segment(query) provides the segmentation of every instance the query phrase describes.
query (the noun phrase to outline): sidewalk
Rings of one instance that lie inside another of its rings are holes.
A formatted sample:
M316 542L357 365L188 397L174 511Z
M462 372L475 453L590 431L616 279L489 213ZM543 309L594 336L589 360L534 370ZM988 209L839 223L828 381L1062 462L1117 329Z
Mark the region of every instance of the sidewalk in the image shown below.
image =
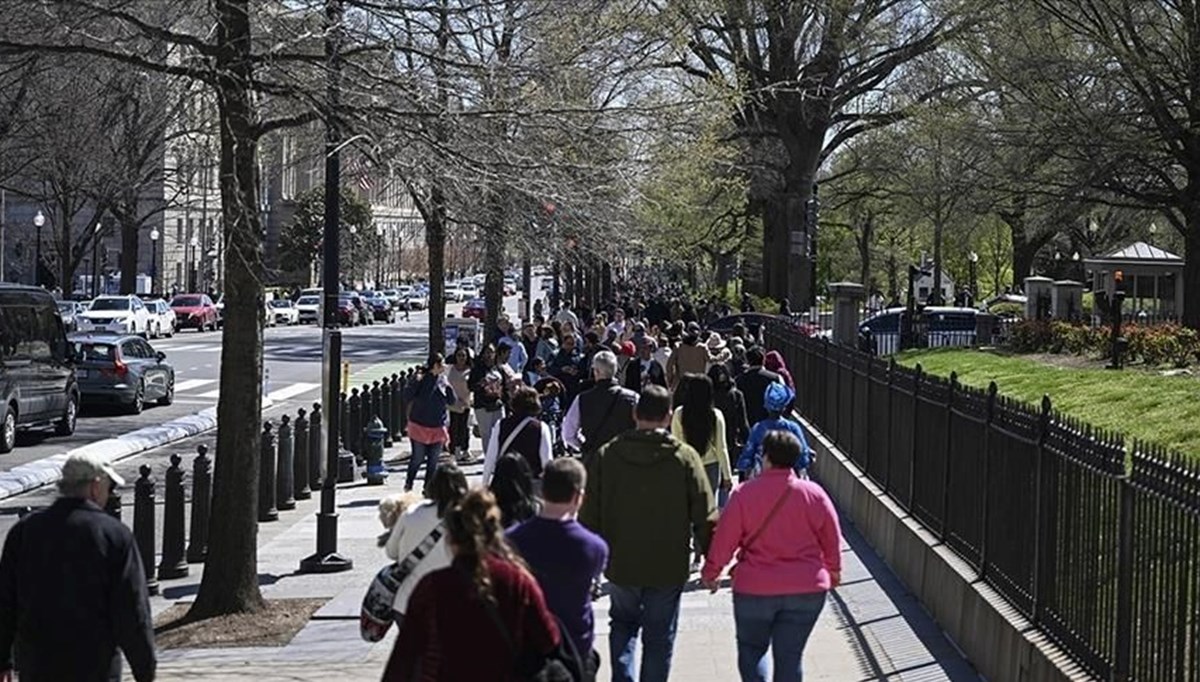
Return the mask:
M160 680L254 680L259 681L378 680L392 647L395 629L381 643L367 644L359 638L357 617L362 596L373 575L386 561L375 542L380 531L375 508L379 498L397 492L402 484L403 464L392 460L390 482L383 487L352 484L339 487L339 550L354 560L354 570L332 575L297 575L298 560L314 551L317 499L299 502L296 511L281 512L279 522L260 525L259 570L265 599L315 597L329 600L288 645L282 647L160 651ZM977 675L850 526L845 528L843 585L832 596L808 645L805 661L805 679L845 682L859 680L976 680ZM693 582L683 596L671 679L683 682L738 680L731 593L725 588L713 596ZM156 615L174 603L192 601L200 581L201 566L193 565L190 577L161 583L162 595L151 600ZM607 599L596 602L598 648L607 661ZM465 468L476 483L481 465ZM130 468L139 464L139 457L121 464ZM599 679L609 679L606 666Z

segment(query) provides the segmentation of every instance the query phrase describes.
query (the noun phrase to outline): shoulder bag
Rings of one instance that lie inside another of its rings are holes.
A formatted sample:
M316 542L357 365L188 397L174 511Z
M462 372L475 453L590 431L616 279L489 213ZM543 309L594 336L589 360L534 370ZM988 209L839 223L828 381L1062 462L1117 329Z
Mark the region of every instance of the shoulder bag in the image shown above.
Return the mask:
M791 491L790 485L786 480L784 489L767 515L757 529L747 538L745 542L740 543L740 549L737 556L739 564L743 553L752 545L766 528L774 517L782 507L788 496ZM736 563L730 569L730 575L732 576L736 570L737 565Z
M377 642L382 639L394 621L395 613L393 606L398 587L413 571L420 562L432 549L444 534L444 523L440 520L435 528L401 562L391 563L381 569L374 578L363 600L360 612L360 635L366 642Z

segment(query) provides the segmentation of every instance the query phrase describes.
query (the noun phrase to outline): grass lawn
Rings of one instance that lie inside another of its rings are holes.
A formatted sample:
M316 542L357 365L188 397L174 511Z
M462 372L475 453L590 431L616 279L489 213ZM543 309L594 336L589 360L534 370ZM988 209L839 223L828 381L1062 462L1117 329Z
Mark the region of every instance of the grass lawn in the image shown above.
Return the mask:
M1048 394L1057 410L1098 426L1123 433L1127 440L1135 438L1161 444L1194 457L1200 457L1200 379L1192 376L1163 376L1136 369L1113 371L1097 368L1070 367L1044 362L1031 358L970 349L932 349L904 352L896 361L910 366L920 363L927 373L946 377L957 371L960 383L986 388L990 381L996 381L1000 394L1035 404Z

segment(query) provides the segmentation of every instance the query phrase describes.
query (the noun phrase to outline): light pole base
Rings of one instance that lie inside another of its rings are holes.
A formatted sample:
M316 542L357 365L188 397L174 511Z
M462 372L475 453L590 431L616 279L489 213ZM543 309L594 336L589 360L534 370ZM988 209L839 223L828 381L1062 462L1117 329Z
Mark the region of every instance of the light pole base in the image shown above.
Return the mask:
M353 561L337 552L337 513L326 513L322 512L317 514L317 552L301 560L299 567L299 573L332 573L345 571L353 568Z

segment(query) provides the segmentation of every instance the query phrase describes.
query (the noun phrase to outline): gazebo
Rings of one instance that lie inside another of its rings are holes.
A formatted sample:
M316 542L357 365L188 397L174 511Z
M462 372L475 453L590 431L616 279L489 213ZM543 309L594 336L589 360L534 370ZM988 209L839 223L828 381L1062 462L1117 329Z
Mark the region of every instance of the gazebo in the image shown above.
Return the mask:
M1088 258L1084 260L1085 271L1091 280L1093 292L1103 291L1111 293L1114 289L1114 273L1120 271L1123 275L1126 314L1145 314L1157 319L1177 319L1182 312L1184 291L1183 280L1184 259L1179 256L1143 242L1139 241L1100 257Z

